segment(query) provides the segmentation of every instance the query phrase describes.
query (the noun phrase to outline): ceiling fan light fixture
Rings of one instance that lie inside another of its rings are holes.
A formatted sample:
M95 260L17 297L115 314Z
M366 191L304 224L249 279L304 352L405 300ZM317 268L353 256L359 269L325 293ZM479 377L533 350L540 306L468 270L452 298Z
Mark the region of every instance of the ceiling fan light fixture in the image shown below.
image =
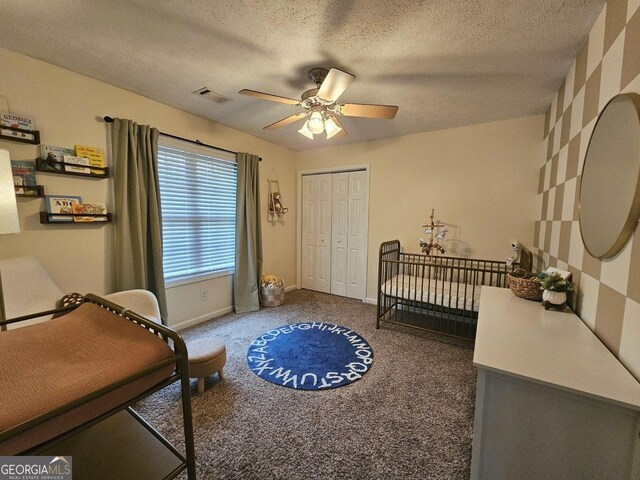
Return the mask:
M309 119L307 122L307 127L312 133L317 134L322 133L325 129L325 121L323 116L320 111L313 111L309 117Z
M314 139L314 135L313 134L308 127L308 121L309 120L305 121L303 125L298 131L299 133L312 140Z
M331 138L340 132L342 129L334 120L333 118L328 118L325 123L325 127L327 139Z
M280 96L254 90L244 89L238 92L239 94L264 100L292 105L301 108L301 111L263 127L264 130L274 130L304 119L304 124L297 132L313 140L314 136L325 132L327 140L337 135L342 136L348 133L339 120L339 116L385 119L394 119L398 111L398 106L390 105L338 103L338 99L355 79L354 75L335 68L329 70L322 68L312 68L308 74L316 87L302 93L300 100Z

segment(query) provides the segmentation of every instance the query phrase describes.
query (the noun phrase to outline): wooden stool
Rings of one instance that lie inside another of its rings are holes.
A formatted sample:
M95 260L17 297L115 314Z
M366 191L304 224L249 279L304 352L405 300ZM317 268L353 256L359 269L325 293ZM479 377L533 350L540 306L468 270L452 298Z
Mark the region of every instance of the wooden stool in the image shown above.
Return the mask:
M218 371L220 379L224 378L223 371L226 361L226 348L224 342L214 337L206 337L187 342L187 346L189 367L189 377L198 379L198 393L203 393L204 389L204 378Z

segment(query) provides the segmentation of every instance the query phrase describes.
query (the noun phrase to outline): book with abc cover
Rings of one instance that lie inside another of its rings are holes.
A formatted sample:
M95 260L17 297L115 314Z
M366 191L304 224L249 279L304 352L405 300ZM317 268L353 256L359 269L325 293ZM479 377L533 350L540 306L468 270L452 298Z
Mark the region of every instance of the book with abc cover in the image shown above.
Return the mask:
M77 196L55 195L45 195L45 203L47 212L51 214L73 214L73 209L72 205L81 203L81 197ZM73 222L73 217L71 216L49 215L49 222Z

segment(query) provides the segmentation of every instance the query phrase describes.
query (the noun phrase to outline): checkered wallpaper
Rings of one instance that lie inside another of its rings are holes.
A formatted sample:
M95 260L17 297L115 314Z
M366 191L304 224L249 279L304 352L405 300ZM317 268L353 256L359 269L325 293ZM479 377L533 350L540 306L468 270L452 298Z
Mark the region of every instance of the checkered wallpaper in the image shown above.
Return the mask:
M540 218L535 225L534 251L537 255L537 268L541 270L551 266L571 271L579 289L573 298L574 308L582 319L640 381L640 228L636 229L635 234L620 254L614 258L601 261L590 256L583 247L578 224L577 197L586 149L598 114L611 97L621 92L640 92L640 0L608 0L594 25L587 41L577 57L546 115L545 127L546 157L540 168L538 194Z

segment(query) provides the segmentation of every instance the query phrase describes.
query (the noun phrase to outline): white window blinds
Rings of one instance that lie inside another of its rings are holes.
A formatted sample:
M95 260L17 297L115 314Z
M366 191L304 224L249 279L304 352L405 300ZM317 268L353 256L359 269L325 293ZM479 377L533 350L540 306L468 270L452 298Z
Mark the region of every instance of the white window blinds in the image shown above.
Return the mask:
M233 155L222 151L161 137L158 149L158 162L163 234L163 262L165 282L170 282L233 270L235 258L235 223L237 166Z

